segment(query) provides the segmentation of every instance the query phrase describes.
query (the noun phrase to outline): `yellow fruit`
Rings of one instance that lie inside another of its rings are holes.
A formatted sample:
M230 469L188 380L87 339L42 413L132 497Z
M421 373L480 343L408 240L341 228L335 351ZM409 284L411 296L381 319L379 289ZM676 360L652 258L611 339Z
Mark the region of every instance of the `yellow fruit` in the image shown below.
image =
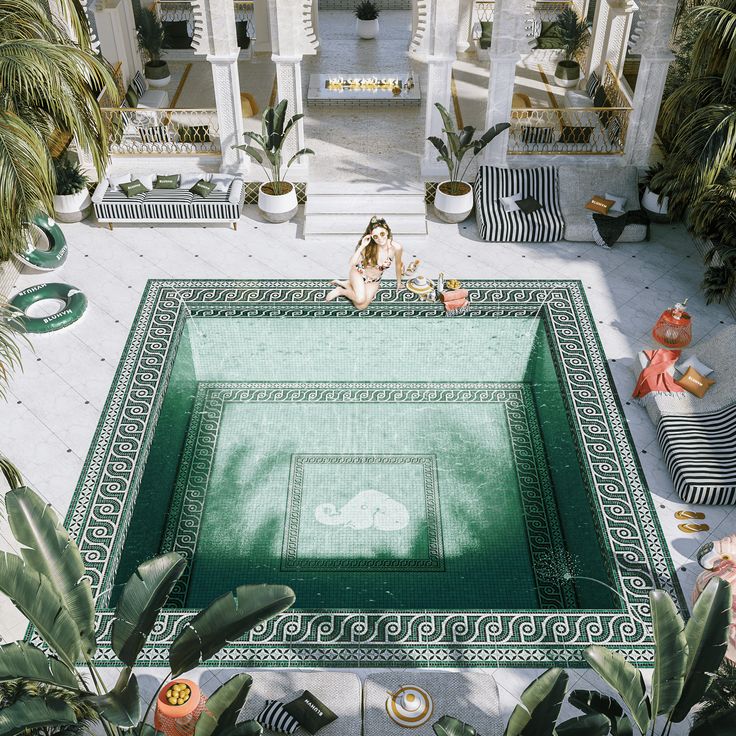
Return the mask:
M181 705L185 703L186 702L184 698L179 698L177 702L178 705Z
M166 697L169 698L171 698L173 694L173 692L170 688L166 693Z

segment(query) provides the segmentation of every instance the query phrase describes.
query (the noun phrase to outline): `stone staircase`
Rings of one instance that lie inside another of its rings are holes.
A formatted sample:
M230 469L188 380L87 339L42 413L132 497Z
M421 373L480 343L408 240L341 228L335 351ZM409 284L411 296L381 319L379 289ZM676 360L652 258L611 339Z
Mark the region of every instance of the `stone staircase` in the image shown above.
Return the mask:
M427 234L424 184L419 182L396 185L387 185L375 183L310 182L307 189L307 201L305 207L304 235L343 234L362 235L372 215L384 217L395 235Z

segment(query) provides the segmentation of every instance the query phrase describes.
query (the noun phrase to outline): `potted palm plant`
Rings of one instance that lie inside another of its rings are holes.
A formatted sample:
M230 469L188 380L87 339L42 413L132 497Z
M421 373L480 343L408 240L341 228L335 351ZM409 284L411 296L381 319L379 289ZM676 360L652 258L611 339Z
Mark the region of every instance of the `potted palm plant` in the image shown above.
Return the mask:
M168 63L162 59L165 33L162 23L154 11L150 8L141 8L137 30L138 41L139 47L147 59L145 66L145 75L150 85L154 87L164 87L171 79Z
M378 35L379 29L379 23L378 19L380 12L379 8L370 0L364 0L356 6L354 13L356 17L356 29L358 36L362 39L374 39Z
M245 139L256 145L246 144L233 146L244 152L262 167L268 179L259 186L258 208L266 220L277 223L289 220L297 212L297 202L296 191L293 184L286 182L283 178L292 164L302 155L314 154L313 150L306 148L301 149L291 156L284 168L283 163L283 146L289 134L303 115L299 113L286 120L287 101L283 100L275 107L266 108L262 116L262 133L248 132L242 133Z
M83 172L78 162L72 161L65 156L54 161L56 185L56 192L53 198L55 217L59 222L77 222L86 218L90 214L92 204L88 189L89 180Z
M449 178L438 185L435 196L434 205L438 217L446 222L453 223L461 222L471 213L473 206L472 186L463 179L472 160L498 135L511 126L509 123L500 123L490 128L478 138L474 139L476 128L466 125L459 133L447 110L439 103L434 103L443 120L446 142L434 135L427 138L438 151L437 161L444 161L449 171ZM462 164L467 154L472 151L472 155L463 169Z
M669 203L669 197L661 192L664 175L664 166L661 162L649 167L644 177L645 188L641 202L643 208L653 222L670 222Z
M576 86L580 78L580 65L578 60L588 46L590 39L587 23L579 17L576 11L571 7L566 7L557 17L556 21L558 25L563 57L558 63L555 70L555 81L561 87L572 88Z

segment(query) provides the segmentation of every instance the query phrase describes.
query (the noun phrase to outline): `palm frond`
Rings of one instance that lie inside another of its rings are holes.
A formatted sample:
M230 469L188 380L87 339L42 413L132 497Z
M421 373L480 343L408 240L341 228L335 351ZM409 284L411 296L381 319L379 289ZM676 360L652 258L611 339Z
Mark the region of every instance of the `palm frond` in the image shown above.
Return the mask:
M0 110L0 259L5 260L14 252L23 252L28 246L28 224L39 209L50 212L53 205L53 171L48 149L33 129L14 114Z
M23 340L28 344L23 323L20 318L21 313L0 297L0 399L5 399L6 386L12 374L18 369L22 369L20 344Z

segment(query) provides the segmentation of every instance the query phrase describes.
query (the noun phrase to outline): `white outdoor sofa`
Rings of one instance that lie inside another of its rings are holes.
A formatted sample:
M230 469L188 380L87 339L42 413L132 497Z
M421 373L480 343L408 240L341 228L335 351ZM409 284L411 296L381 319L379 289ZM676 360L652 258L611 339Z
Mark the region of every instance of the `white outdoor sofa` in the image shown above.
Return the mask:
M678 495L687 503L700 504L736 504L736 370L736 324L727 327L690 349L682 352L680 362L695 354L701 362L715 370L710 377L716 381L701 400L687 392L673 394L651 392L641 400L655 425L663 456L670 472ZM641 352L632 366L636 379L648 361Z
M152 189L145 193L128 199L123 191L112 189L110 177L104 177L95 190L92 200L98 222L108 224L112 230L113 223L230 223L236 230L245 198L245 183L241 178L232 177L227 191L214 191L204 199L188 190L201 178L208 179L209 174L181 174L181 186L177 189ZM143 179L146 175L131 177Z

